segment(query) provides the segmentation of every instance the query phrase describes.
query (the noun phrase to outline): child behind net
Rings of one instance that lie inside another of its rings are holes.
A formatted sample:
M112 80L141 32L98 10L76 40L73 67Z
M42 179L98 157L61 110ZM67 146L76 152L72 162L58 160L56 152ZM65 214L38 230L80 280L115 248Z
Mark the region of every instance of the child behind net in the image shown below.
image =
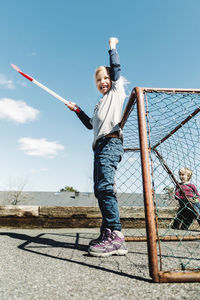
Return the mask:
M179 204L178 212L177 213L173 223L172 226L173 229L178 229L187 230L196 218L200 226L200 194L199 194L195 185L191 183L189 183L192 176L192 171L188 168L181 168L179 171L179 177L181 182L176 186L175 195L175 199L178 200Z

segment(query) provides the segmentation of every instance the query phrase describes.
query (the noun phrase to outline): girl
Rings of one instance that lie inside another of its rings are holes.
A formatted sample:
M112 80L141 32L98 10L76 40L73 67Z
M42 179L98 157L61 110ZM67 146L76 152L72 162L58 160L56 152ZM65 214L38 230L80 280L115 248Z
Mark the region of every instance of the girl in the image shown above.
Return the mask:
M118 39L113 37L109 39L109 44L110 48L109 52L110 60L110 67L101 66L96 70L95 75L96 86L102 97L94 109L93 117L89 118L76 104L71 102L67 105L70 110L75 111L77 115L84 125L89 129L93 129L94 135L93 145L94 157L94 172L93 176L94 182L94 192L97 199L102 216L102 223L100 231L100 236L96 239L91 241L89 245L89 254L96 256L109 256L114 254L121 255L125 255L128 251L124 240L124 236L121 231L122 227L120 221L119 211L115 188L115 174L118 164L122 158L123 152L122 131L120 126L123 104L126 97L123 85L123 81L120 75L120 66L119 57L115 46L118 44Z

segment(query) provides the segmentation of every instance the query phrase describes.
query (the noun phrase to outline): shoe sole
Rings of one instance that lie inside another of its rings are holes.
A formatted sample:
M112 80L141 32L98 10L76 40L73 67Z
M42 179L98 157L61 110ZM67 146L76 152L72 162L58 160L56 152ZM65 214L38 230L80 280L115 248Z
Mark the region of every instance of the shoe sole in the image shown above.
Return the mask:
M103 253L93 252L89 250L88 253L93 256L100 257L106 257L114 255L123 256L127 254L128 252L127 248L126 250L124 249L118 249L120 250L116 250L111 252Z

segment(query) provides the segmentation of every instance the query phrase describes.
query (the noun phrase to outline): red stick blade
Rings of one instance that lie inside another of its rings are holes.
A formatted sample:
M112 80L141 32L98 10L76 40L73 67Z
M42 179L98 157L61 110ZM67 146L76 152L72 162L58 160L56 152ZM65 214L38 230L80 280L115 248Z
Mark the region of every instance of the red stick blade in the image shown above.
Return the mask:
M10 65L23 76L28 79L28 80L33 81L33 78L27 74L23 73L16 65L12 64Z

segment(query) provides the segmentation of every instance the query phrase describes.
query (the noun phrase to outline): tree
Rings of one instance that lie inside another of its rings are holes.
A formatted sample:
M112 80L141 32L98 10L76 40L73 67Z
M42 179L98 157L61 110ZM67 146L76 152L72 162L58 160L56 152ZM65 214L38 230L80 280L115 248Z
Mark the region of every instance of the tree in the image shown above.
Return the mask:
M60 192L79 192L71 186L65 186L65 187L60 189Z
M28 193L25 193L24 190L26 184L26 180L21 178L22 179L17 179L13 181L14 180L10 180L9 187L9 189L6 193L5 191L4 202L6 204L17 205L21 202L23 202L23 203L27 201L29 197Z

